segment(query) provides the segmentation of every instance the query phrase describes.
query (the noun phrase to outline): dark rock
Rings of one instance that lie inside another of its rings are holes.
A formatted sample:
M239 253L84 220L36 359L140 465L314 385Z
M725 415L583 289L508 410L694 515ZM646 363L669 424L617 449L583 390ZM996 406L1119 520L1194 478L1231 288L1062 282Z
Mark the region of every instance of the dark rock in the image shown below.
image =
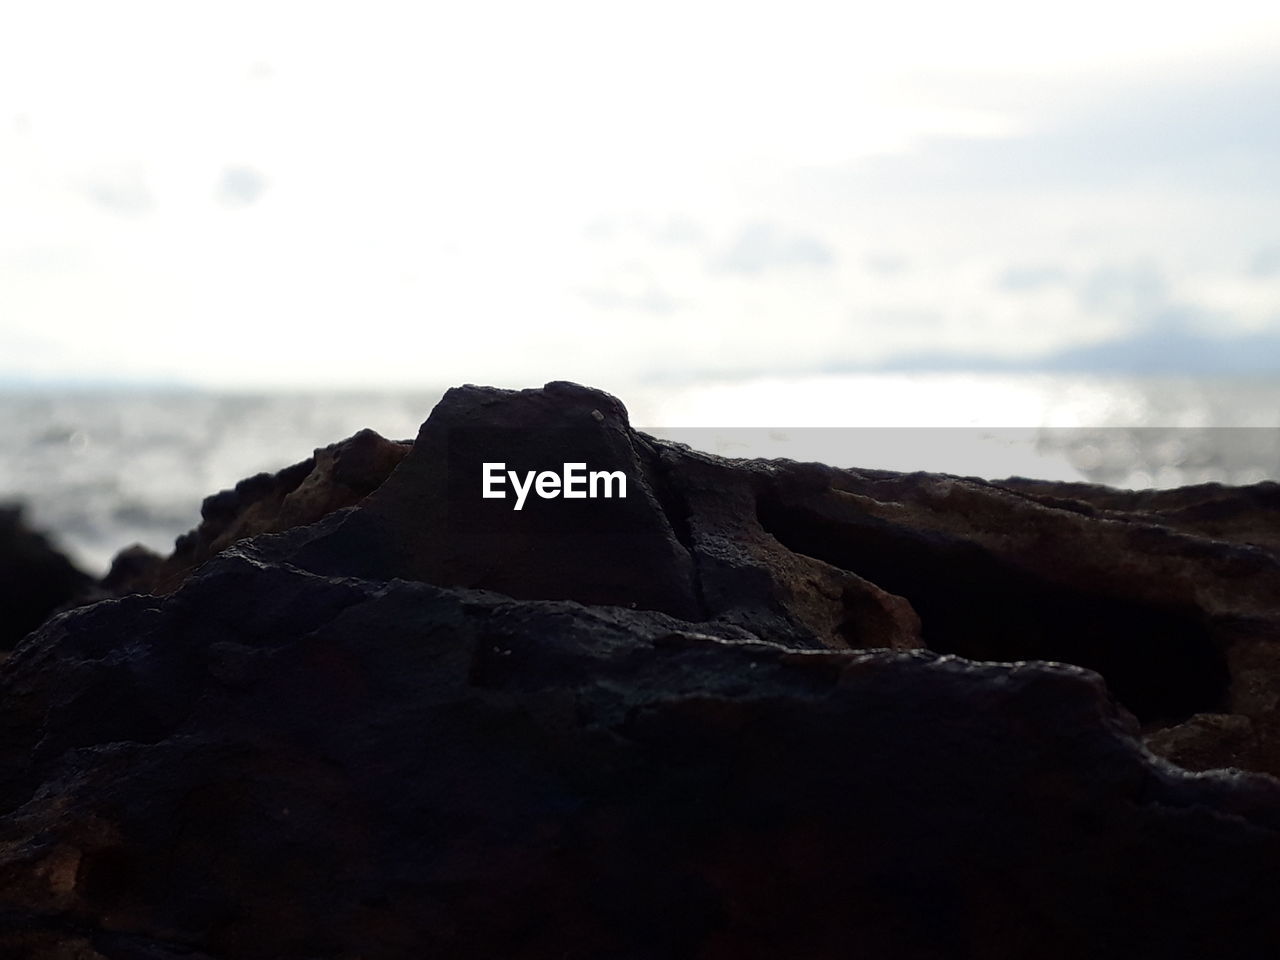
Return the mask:
M697 614L692 562L659 505L651 471L646 470L643 440L629 428L624 408L612 397L571 384L550 384L543 390L518 392L466 387L449 390L428 418L400 468L356 511L351 511L322 536L312 538L292 561L314 569L382 579L397 577L438 584L483 587L523 599L572 597L583 602L638 606L692 618ZM626 498L540 501L516 511L514 497L498 500L481 498L482 464L488 460L520 472L561 469L564 462L584 462L594 470L623 472L628 487Z
M1280 553L1280 484L1270 480L1239 488L1210 483L1171 489L1123 490L1092 484L1055 482L1014 478L1000 482L1002 486L1033 494L1042 501L1051 498L1116 519L1160 524L1177 530L1212 539L1255 545L1274 554Z
M755 507L760 491L780 482L773 464L734 465L632 431L621 403L611 396L573 384L554 383L541 390L508 391L470 386L449 390L431 414L401 467L357 509L333 515L327 522L261 545L275 557L316 572L492 589L520 599L559 599L658 610L688 619L717 619L803 646L884 646L906 648L919 646L917 619L909 604L852 573L786 549L759 524ZM519 472L558 468L565 462L584 462L594 470L622 472L628 479L628 498L535 501L517 512L513 500L486 500L480 497L481 463L498 461Z
M1263 773L1189 772L1151 754L1143 742L1191 765L1278 770L1278 560L1268 545L1226 535L1251 529L1243 506L1213 536L1182 500L1146 505L1073 489L712 457L635 433L616 399L572 384L528 392L465 387L447 393L395 470L367 472L364 494L289 515L282 505L316 468L255 480L209 502L169 596L132 595L63 613L25 640L0 670L0 956L103 958L773 958L1274 957L1280 949L1280 783ZM520 472L574 462L626 474L628 498L512 503L480 498L479 464L499 461Z
M233 490L225 490L205 498L201 510L202 522L195 529L178 537L173 554L156 562L137 553L138 548L133 546L114 559L112 569L101 585L118 594L137 592L168 594L178 587L190 572L233 543L261 534L281 531L315 522L335 511L359 502L384 481L409 450L409 444L386 440L368 428L340 442L316 450L312 457L272 474L263 473L239 482Z
M113 559L109 572L104 576L99 585L108 595L121 593L134 592L134 587L156 577L164 561L163 557L141 544L134 544L118 553Z
M1248 717L1229 714L1196 714L1182 723L1154 731L1146 739L1147 747L1187 769L1202 770L1228 766L1239 767L1248 765L1247 749L1257 738L1253 723Z
M659 613L505 597L414 583L325 578L232 552L205 566L172 599L134 598L80 609L49 624L6 666L1 895L25 938L55 916L76 924L98 957L120 956L107 945L123 935L222 957L676 957L874 956L1089 957L1133 956L1262 956L1280 948L1274 873L1280 859L1280 785L1263 776L1185 774L1146 755L1095 674L1059 664L984 665L924 652L796 652L715 624L690 624Z
M0 504L0 654L7 651L60 607L72 601L92 583L90 576L78 569L41 534L29 528L23 520L21 507L15 504Z

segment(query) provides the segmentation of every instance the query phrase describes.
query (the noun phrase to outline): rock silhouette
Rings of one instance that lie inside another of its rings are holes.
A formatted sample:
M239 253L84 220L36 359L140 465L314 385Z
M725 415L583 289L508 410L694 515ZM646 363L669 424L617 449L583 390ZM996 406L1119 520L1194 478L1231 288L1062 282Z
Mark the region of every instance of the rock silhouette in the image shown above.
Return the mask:
M0 657L60 607L71 602L90 586L92 578L79 569L41 534L27 525L18 504L0 504Z
M570 383L523 392L464 386L446 394L409 448L365 457L367 482L287 520L226 522L302 481L267 477L205 512L204 552L181 545L162 582L142 564L132 592L59 615L25 640L0 670L0 954L17 958L323 958L1188 957L1273 957L1280 948L1280 787L1275 739L1278 566L1273 522L1249 523L1275 506L1275 485L1191 488L1147 501L1100 488L717 458L634 432L616 398ZM523 472L579 461L627 476L627 498L535 500L522 509L480 495L479 464L499 461ZM1209 772L1193 773L1150 752L1152 747Z
M146 557L144 548L134 547L119 554L103 585L118 593L137 592L170 593L180 585L190 571L238 540L315 522L335 510L357 503L380 485L408 451L409 445L387 440L367 428L349 438L315 451L313 456L273 474L262 473L241 481L233 488L207 497L201 506L202 523L176 541L174 552L167 558Z

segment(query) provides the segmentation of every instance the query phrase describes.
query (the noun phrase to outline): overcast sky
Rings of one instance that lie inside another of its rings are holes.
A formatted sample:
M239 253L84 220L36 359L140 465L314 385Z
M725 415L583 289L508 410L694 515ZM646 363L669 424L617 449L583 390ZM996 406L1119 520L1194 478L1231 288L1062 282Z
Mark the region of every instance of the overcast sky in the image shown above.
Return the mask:
M640 380L912 370L1280 373L1280 6L1258 3L804 3L254 3L9 3L0 17L0 378L164 380L223 386L422 386L470 381L524 386L563 377L607 386Z

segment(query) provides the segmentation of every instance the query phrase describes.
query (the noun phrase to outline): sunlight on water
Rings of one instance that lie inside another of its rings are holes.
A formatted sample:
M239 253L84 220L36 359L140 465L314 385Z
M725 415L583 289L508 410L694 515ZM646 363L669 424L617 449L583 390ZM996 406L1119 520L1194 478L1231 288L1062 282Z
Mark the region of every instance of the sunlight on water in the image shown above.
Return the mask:
M653 433L723 456L815 460L839 466L951 473L992 479L1013 476L1100 483L1133 488L1166 487L1205 482L1248 483L1280 476L1280 380L1133 379L1052 375L878 374L765 379L637 390L631 405L633 422L658 424Z
M1121 378L1045 375L903 374L862 374L790 378L763 378L745 381L639 388L625 397L635 423L672 427L1155 427L1280 427L1280 380L1200 380L1180 378L1138 380Z

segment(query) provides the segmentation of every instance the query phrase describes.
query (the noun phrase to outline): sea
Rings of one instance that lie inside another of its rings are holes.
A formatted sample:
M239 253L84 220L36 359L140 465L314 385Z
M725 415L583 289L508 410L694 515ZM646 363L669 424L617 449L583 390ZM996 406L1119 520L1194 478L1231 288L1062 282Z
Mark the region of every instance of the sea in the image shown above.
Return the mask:
M1091 482L1132 489L1171 487L1204 482L1243 484L1280 479L1280 377L1207 378L907 373L764 376L739 379L600 385L626 403L633 424L644 431L727 457L784 457L844 467L936 472L995 479L1012 476ZM202 499L260 471L275 472L367 426L392 439L412 439L444 390L259 392L183 389L24 387L0 392L0 502L22 503L27 520L90 573L104 574L114 554L135 542L167 554L177 536L198 524Z

